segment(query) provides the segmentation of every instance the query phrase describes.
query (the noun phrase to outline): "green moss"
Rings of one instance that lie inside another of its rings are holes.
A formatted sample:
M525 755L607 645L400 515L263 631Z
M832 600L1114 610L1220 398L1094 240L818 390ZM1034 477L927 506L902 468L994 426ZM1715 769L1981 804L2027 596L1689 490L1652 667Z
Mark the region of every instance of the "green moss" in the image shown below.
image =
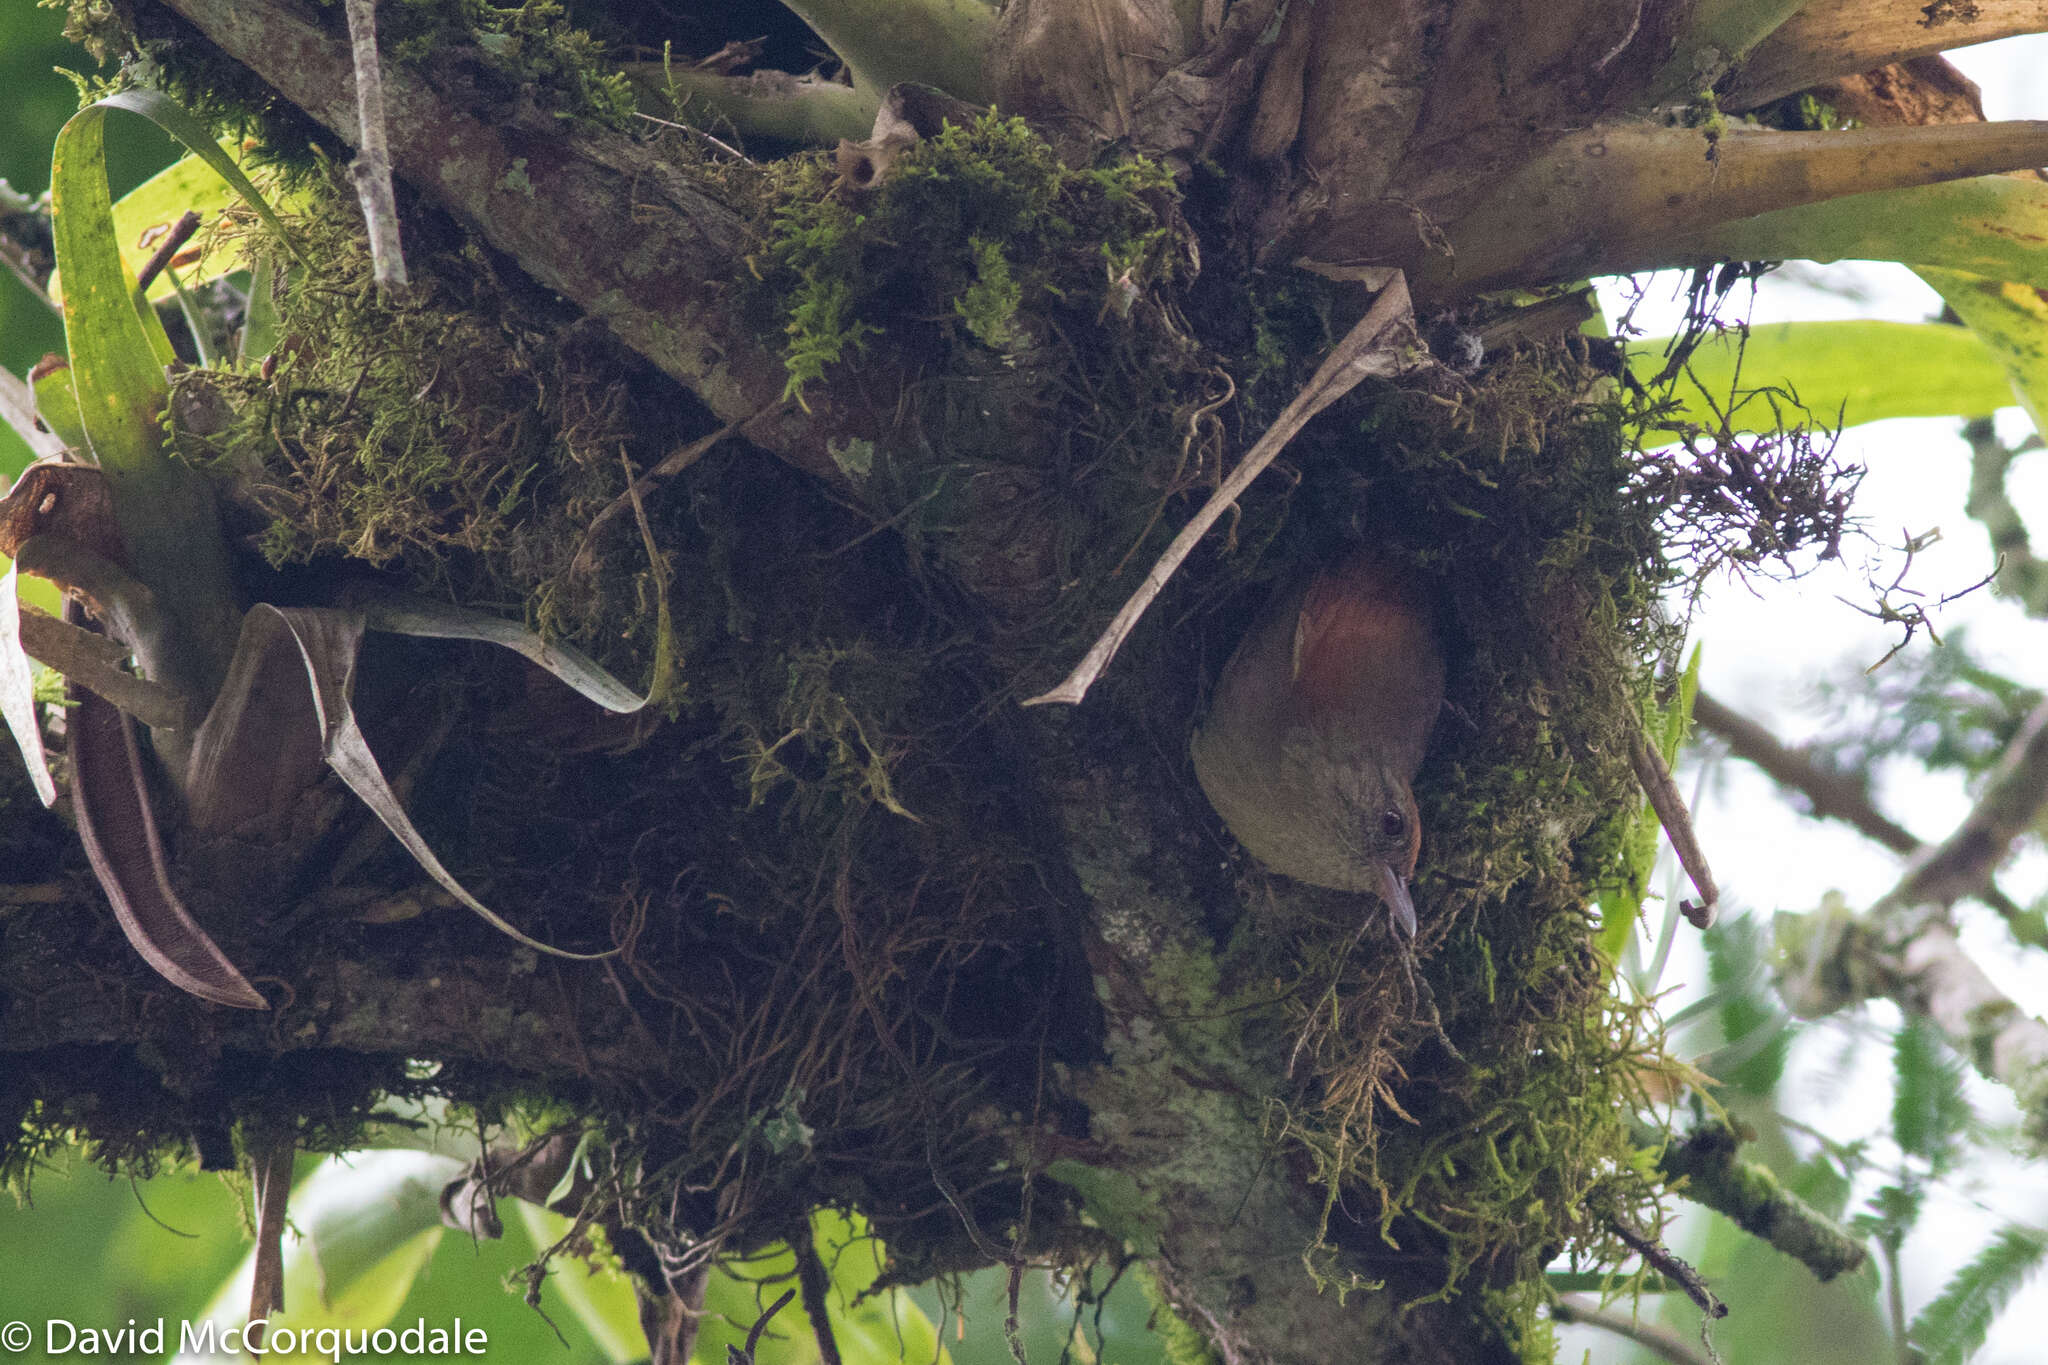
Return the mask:
M609 61L603 45L572 23L559 0L527 0L504 8L481 0L400 0L379 9L380 42L399 61L421 63L452 46L472 47L483 55L485 67L505 81L507 92L542 101L546 111L620 131L631 126L637 107L628 81ZM339 0L325 0L332 8L339 8Z
M756 273L774 295L783 324L791 396L799 396L831 367L852 360L878 335L909 347L975 345L1005 355L1034 340L1019 328L1018 317L1057 301L1068 309L1100 311L1119 292L1144 291L1172 277L1169 218L1163 206L1173 184L1166 170L1140 157L1073 171L1023 121L990 114L965 127L953 123L900 153L874 191L845 190L822 158L800 159L780 169L764 246L752 259ZM958 318L967 338L953 338L936 319Z

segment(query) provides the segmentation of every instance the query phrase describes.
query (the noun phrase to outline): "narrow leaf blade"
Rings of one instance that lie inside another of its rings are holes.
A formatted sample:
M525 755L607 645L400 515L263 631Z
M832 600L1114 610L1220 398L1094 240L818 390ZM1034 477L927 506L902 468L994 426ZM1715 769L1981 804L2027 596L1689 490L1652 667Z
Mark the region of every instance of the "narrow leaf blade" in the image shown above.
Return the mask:
M282 608L260 603L251 612L275 614L286 626L297 643L311 681L327 762L359 798L369 807L436 883L485 921L524 946L547 955L581 962L615 955L617 948L597 953L577 953L550 946L525 934L472 896L443 865L410 820L357 723L351 704L354 670L365 626L363 611L328 608Z
M200 998L233 1008L268 1009L268 1005L191 917L169 884L166 859L152 810L132 722L116 708L90 692L75 691L69 731L73 802L82 843L126 937L145 960L171 983Z
M0 709L31 776L38 797L46 807L55 803L56 791L43 746L34 699L33 676L30 662L21 645L17 566L9 560L4 575L0 575Z
M1847 426L1899 417L1984 416L2018 401L1995 350L1969 329L1948 325L1859 320L1765 324L1707 339L1696 348L1671 393L1681 406L1663 424L1689 423L1714 431L1725 414L1732 431L1774 431L1781 425L1778 408L1759 397L1740 402L1740 396L1768 388L1792 392L1818 421ZM1662 369L1672 338L1630 344L1628 354L1632 371L1646 383ZM1911 366L1887 363L1887 357L1912 355Z
M634 714L648 705L648 698L638 694L583 653L569 645L550 642L519 625L485 613L429 598L366 585L351 590L350 601L362 610L369 628L389 633L426 638L462 639L494 644L519 654L605 709L620 714Z

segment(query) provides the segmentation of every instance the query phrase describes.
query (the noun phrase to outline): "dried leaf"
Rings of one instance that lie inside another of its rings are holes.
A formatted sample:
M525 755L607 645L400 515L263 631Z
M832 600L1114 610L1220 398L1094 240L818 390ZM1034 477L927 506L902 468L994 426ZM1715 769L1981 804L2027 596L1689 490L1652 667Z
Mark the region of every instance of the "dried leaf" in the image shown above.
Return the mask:
M139 954L167 980L201 999L236 1008L264 1009L269 1007L186 910L171 887L132 721L122 712L93 693L71 689L77 704L69 716L68 751L72 766L72 795L80 836L96 876L108 896L122 930ZM80 614L74 603L66 612L71 617Z
M356 722L350 699L355 667L366 622L364 611L332 608L281 608L261 603L249 612L244 632L285 629L297 645L310 678L325 759L436 882L496 929L535 951L570 960L593 960L613 955L616 949L600 953L575 953L553 947L528 936L477 900L447 871L409 819ZM589 660L582 663L609 681ZM460 638L492 638L484 635L467 635Z
M583 653L568 644L552 643L519 625L479 611L421 596L360 584L346 594L349 604L361 610L368 628L413 637L462 639L495 644L519 654L605 709L621 715L634 714L648 705L648 698L638 694Z

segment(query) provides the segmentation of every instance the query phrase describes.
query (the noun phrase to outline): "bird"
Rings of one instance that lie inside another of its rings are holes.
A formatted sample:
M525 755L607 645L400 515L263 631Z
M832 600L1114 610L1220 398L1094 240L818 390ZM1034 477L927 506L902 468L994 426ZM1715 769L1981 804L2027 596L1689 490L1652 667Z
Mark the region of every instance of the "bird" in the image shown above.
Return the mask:
M1190 743L1199 786L1238 843L1271 869L1305 883L1346 891L1372 891L1385 902L1400 933L1412 940L1419 926L1408 886L1420 854L1421 830L1412 783L1425 755L1444 696L1444 662L1429 596L1416 576L1382 553L1356 548L1279 591L1240 641L1217 681L1207 716Z

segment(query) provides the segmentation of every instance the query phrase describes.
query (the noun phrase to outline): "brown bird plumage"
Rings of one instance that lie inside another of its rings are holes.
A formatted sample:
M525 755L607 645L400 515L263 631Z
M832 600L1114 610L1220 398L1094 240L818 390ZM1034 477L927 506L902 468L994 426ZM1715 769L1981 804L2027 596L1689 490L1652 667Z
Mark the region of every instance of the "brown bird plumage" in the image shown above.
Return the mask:
M1417 921L1407 886L1419 856L1421 833L1411 785L1443 701L1444 666L1427 599L1414 580L1369 551L1356 551L1278 595L1241 641L1218 681L1208 717L1191 744L1197 780L1240 844L1274 870L1312 884L1349 891L1374 890L1386 901L1403 933L1414 935Z

